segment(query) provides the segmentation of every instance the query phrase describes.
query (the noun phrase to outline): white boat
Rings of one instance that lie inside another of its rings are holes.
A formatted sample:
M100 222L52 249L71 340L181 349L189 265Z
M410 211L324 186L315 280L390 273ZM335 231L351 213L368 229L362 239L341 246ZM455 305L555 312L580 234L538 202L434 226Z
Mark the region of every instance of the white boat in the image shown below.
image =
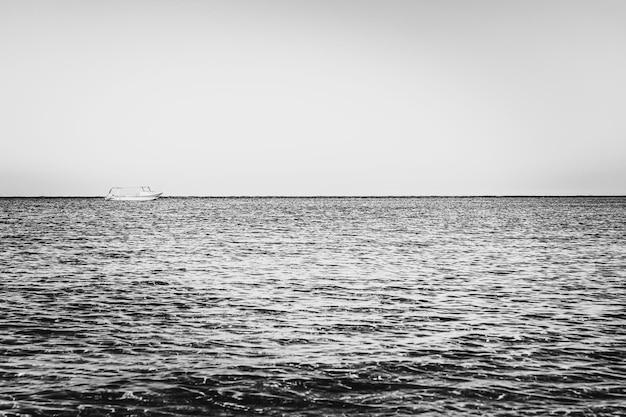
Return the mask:
M149 186L140 186L138 187L115 187L111 188L108 194L105 198L106 200L123 201L145 201L154 200L158 198L162 195L162 192L155 192L151 190Z

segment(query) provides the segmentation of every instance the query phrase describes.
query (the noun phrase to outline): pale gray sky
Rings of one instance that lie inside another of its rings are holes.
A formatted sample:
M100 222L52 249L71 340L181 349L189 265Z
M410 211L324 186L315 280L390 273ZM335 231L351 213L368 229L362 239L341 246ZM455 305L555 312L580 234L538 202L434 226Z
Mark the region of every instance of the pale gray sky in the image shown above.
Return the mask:
M429 195L516 194L626 194L626 0L455 1L341 0L236 1L149 0L56 1L0 0L0 195L104 195L111 186L148 184L168 195Z

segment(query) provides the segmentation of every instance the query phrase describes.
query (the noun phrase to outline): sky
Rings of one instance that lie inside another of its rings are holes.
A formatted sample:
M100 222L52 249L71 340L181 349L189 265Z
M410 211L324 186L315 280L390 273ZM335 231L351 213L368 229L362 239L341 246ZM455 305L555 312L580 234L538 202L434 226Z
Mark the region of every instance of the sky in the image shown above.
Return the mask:
M468 195L626 195L626 1L620 0L492 0L306 0L145 0L58 1L0 0L0 196L104 196L112 186L149 185L168 196Z

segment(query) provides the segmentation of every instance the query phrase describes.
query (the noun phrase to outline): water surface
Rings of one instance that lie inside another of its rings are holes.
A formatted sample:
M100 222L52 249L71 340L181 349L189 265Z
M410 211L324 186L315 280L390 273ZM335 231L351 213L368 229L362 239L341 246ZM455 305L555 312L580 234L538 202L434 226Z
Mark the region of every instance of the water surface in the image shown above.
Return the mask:
M107 202L101 199L0 199L0 415L118 416L257 415L415 415L436 416L523 415L618 416L626 413L626 198L166 198L151 202Z

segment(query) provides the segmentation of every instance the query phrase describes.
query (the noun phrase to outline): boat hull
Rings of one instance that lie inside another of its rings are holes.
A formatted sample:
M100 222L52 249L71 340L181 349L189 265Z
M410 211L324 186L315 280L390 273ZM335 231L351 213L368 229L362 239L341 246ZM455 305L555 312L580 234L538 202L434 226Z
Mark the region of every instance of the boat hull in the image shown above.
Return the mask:
M108 196L107 195L106 200L113 201L149 201L158 199L161 195L163 193L156 193L154 194L149 195L131 196Z

